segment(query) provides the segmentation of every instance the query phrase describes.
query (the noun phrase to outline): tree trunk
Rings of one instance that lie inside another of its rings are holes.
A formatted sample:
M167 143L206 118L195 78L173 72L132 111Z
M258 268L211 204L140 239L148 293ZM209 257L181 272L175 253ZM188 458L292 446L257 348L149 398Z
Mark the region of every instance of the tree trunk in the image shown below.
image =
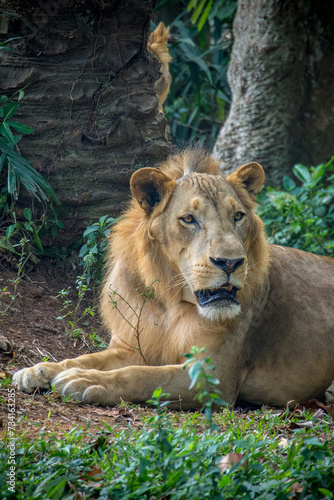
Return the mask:
M234 42L228 75L233 97L228 119L221 130L214 149L216 155L221 161L222 172L227 173L245 162L257 161L263 165L270 182L276 183L297 163L312 165L325 161L334 153L334 83L334 3L317 0L238 0L238 8L234 22Z
M35 129L35 133L20 142L21 154L29 159L51 184L62 204L58 217L67 225L64 234L60 236L62 244L69 245L80 235L87 224L105 214L116 216L121 212L129 196L129 180L132 172L142 166L151 165L165 157L168 151L165 117L159 113L157 96L154 91L154 82L159 76L160 65L157 59L146 50L149 26L154 0L108 0L104 2L88 0L69 0L29 2L21 0L1 0L1 40L21 35L14 47L21 55L0 51L0 84L2 92L9 95L25 87L25 97L15 118Z

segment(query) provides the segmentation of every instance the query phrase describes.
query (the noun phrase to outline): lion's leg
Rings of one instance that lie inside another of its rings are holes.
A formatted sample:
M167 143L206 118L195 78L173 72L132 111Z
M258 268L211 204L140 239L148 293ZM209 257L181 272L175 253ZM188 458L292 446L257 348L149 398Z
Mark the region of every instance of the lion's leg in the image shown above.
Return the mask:
M328 388L325 393L325 397L326 397L327 404L333 404L334 406L334 380L331 385Z
M46 389L50 388L53 379L59 374L70 369L77 368L87 370L104 371L118 369L126 366L142 364L142 360L137 351L133 351L120 348L110 348L104 351L96 353L83 355L73 359L67 359L59 363L44 362L36 364L32 367L23 369L14 374L13 382L17 389L30 393L34 391L37 387Z
M183 369L183 365L167 365L165 366L132 366L111 371L86 370L75 368L65 371L56 376L53 382L56 391L89 404L110 405L118 404L123 400L136 403L144 403L151 398L153 391L161 386L164 393L170 393L168 400L173 402L173 407L185 409L194 408L200 405L194 401L194 392L189 390L190 380L187 370Z

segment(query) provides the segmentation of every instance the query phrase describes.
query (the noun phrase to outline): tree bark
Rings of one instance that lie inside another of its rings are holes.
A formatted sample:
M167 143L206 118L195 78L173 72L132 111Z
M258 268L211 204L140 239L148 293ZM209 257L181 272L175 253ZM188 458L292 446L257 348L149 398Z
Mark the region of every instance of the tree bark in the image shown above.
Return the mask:
M271 183L277 184L296 162L312 166L328 159L334 152L334 16L334 3L317 0L238 0L238 7L233 27L234 41L228 75L233 97L229 115L219 135L214 150L215 154L221 161L221 170L227 174L243 163L256 161L262 164Z
M132 171L165 158L169 148L166 136L166 119L159 113L158 99L154 91L154 82L159 76L160 65L157 59L146 50L149 26L154 0L108 0L104 2L88 0L69 0L29 2L22 0L1 0L1 41L16 36L21 36L14 46L20 55L0 51L0 84L2 92L9 95L25 87L25 96L15 118L35 129L35 133L21 140L20 151L50 183L62 203L58 216L67 226L60 238L62 244L69 245L80 235L87 224L105 214L116 216L121 212L129 196L129 181Z

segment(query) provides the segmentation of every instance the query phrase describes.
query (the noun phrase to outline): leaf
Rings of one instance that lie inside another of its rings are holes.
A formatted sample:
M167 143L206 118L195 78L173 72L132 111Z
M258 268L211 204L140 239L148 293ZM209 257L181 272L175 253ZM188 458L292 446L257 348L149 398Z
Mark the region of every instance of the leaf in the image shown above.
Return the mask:
M328 415L330 415L333 420L334 420L334 405L331 404L327 406L323 403L315 399L312 399L304 403L299 403L296 407L297 410L304 410L304 409L315 412L320 408L324 410Z
M1 153L3 154L0 157L0 174L2 170L7 158L5 153Z
M287 191L292 191L296 186L295 182L289 177L285 175L283 178L283 188Z
M10 120L6 122L6 123L13 128L18 132L25 134L30 134L34 132L35 130L32 128L19 122L11 121Z
M2 122L4 123L0 124L0 134L12 144L14 144L14 137L10 128L6 122Z
M42 176L34 168L31 163L8 146L4 141L0 139L0 149L7 155L8 161L8 168L13 170L17 178L31 194L41 201L41 199L48 200L50 196L58 205L60 203L52 188Z
M195 362L194 364L190 366L188 373L191 380L191 385L190 383L189 389L192 389L195 385L197 381L199 374L200 374L201 366L200 362Z
M21 55L21 53L14 49L10 47L0 45L0 50L4 50L10 52L12 52L16 54Z
M11 161L9 161L8 164L8 174L7 181L8 179L7 185L8 193L10 193L12 197L15 201L18 197L18 191L17 178L15 170Z
M333 498L334 494L327 489L325 488L319 488L319 492L320 492L326 497Z
M315 209L314 213L319 217L323 217L326 213L326 207L324 206L322 206Z
M214 0L210 0L203 13L201 16L198 26L198 31L201 31L208 17L213 1Z
M15 53L21 55L21 53L11 47L6 46L12 41L15 40L22 38L23 37L13 37L0 43L0 50L4 50ZM25 24L27 24L26 22Z
M43 246L40 238L36 229L35 224L33 227L33 240L39 249L43 252Z
M202 11L205 4L206 4L206 0L201 0L199 4L196 7L194 12L191 17L191 21L194 25L196 23Z
M48 489L47 494L47 498L60 499L65 491L67 480L66 476L62 476L58 478L57 478L50 482L51 486L52 487Z
M295 499L299 499L300 495L304 489L304 487L301 483L297 482L293 482L289 487L290 494L291 493L295 494L294 495L293 497L289 496L289 498Z
M16 250L10 242L6 240L6 237L1 237L0 240L0 249L3 248L4 250L8 250L13 253L16 254L17 254Z
M104 223L108 216L109 215L105 215L101 217L100 217L99 221L99 225L103 226Z
M161 396L162 392L162 388L160 387L156 389L155 390L153 393L153 397L157 399Z
M197 2L197 0L190 0L190 1L187 6L187 8L188 12L193 9L196 8Z
M237 2L234 3L230 5L226 5L225 7L218 9L217 16L217 18L221 21L222 21L231 17L234 13L237 7Z
M23 212L25 218L30 222L32 218L32 213L30 208L25 208Z
M293 430L303 428L309 429L313 428L315 424L311 421L307 421L305 422L292 422L290 423L288 428L289 430Z
M98 227L91 225L92 226L90 226L84 231L83 236L83 237L87 237L89 234L93 233L98 232Z
M101 468L94 466L95 467L88 472L87 472L86 476L90 477L99 476L103 474L103 472Z
M13 115L14 115L20 105L19 103L15 102L10 102L6 104L0 109L0 116L5 120L6 120L12 116Z
M307 167L304 166L300 164L298 164L293 167L293 172L299 180L301 180L303 183L312 181L311 180L311 174L307 168Z
M13 136L13 144L16 145L17 145L20 140L21 140L22 136L21 134L16 134L18 135Z
M238 466L235 468L240 467L246 467L248 464L248 460L247 460L245 455L240 453L229 453L221 459L219 463L217 464L220 470L223 472L230 470L233 467Z

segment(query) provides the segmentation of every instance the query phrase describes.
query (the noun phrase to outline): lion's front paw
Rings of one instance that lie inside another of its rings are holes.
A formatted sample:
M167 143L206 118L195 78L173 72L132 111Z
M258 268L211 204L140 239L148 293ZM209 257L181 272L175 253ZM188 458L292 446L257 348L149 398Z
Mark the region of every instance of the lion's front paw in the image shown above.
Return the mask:
M37 388L49 389L51 384L52 379L59 373L63 370L57 363L47 363L38 363L32 367L23 369L14 374L13 378L13 382L14 386L18 389L26 392L31 393Z
M53 381L53 385L56 391L64 395L88 404L99 404L103 405L110 404L104 374L96 370L88 370L77 368L73 368L60 373Z
M331 385L328 388L325 393L326 400L328 404L334 404L334 380Z

